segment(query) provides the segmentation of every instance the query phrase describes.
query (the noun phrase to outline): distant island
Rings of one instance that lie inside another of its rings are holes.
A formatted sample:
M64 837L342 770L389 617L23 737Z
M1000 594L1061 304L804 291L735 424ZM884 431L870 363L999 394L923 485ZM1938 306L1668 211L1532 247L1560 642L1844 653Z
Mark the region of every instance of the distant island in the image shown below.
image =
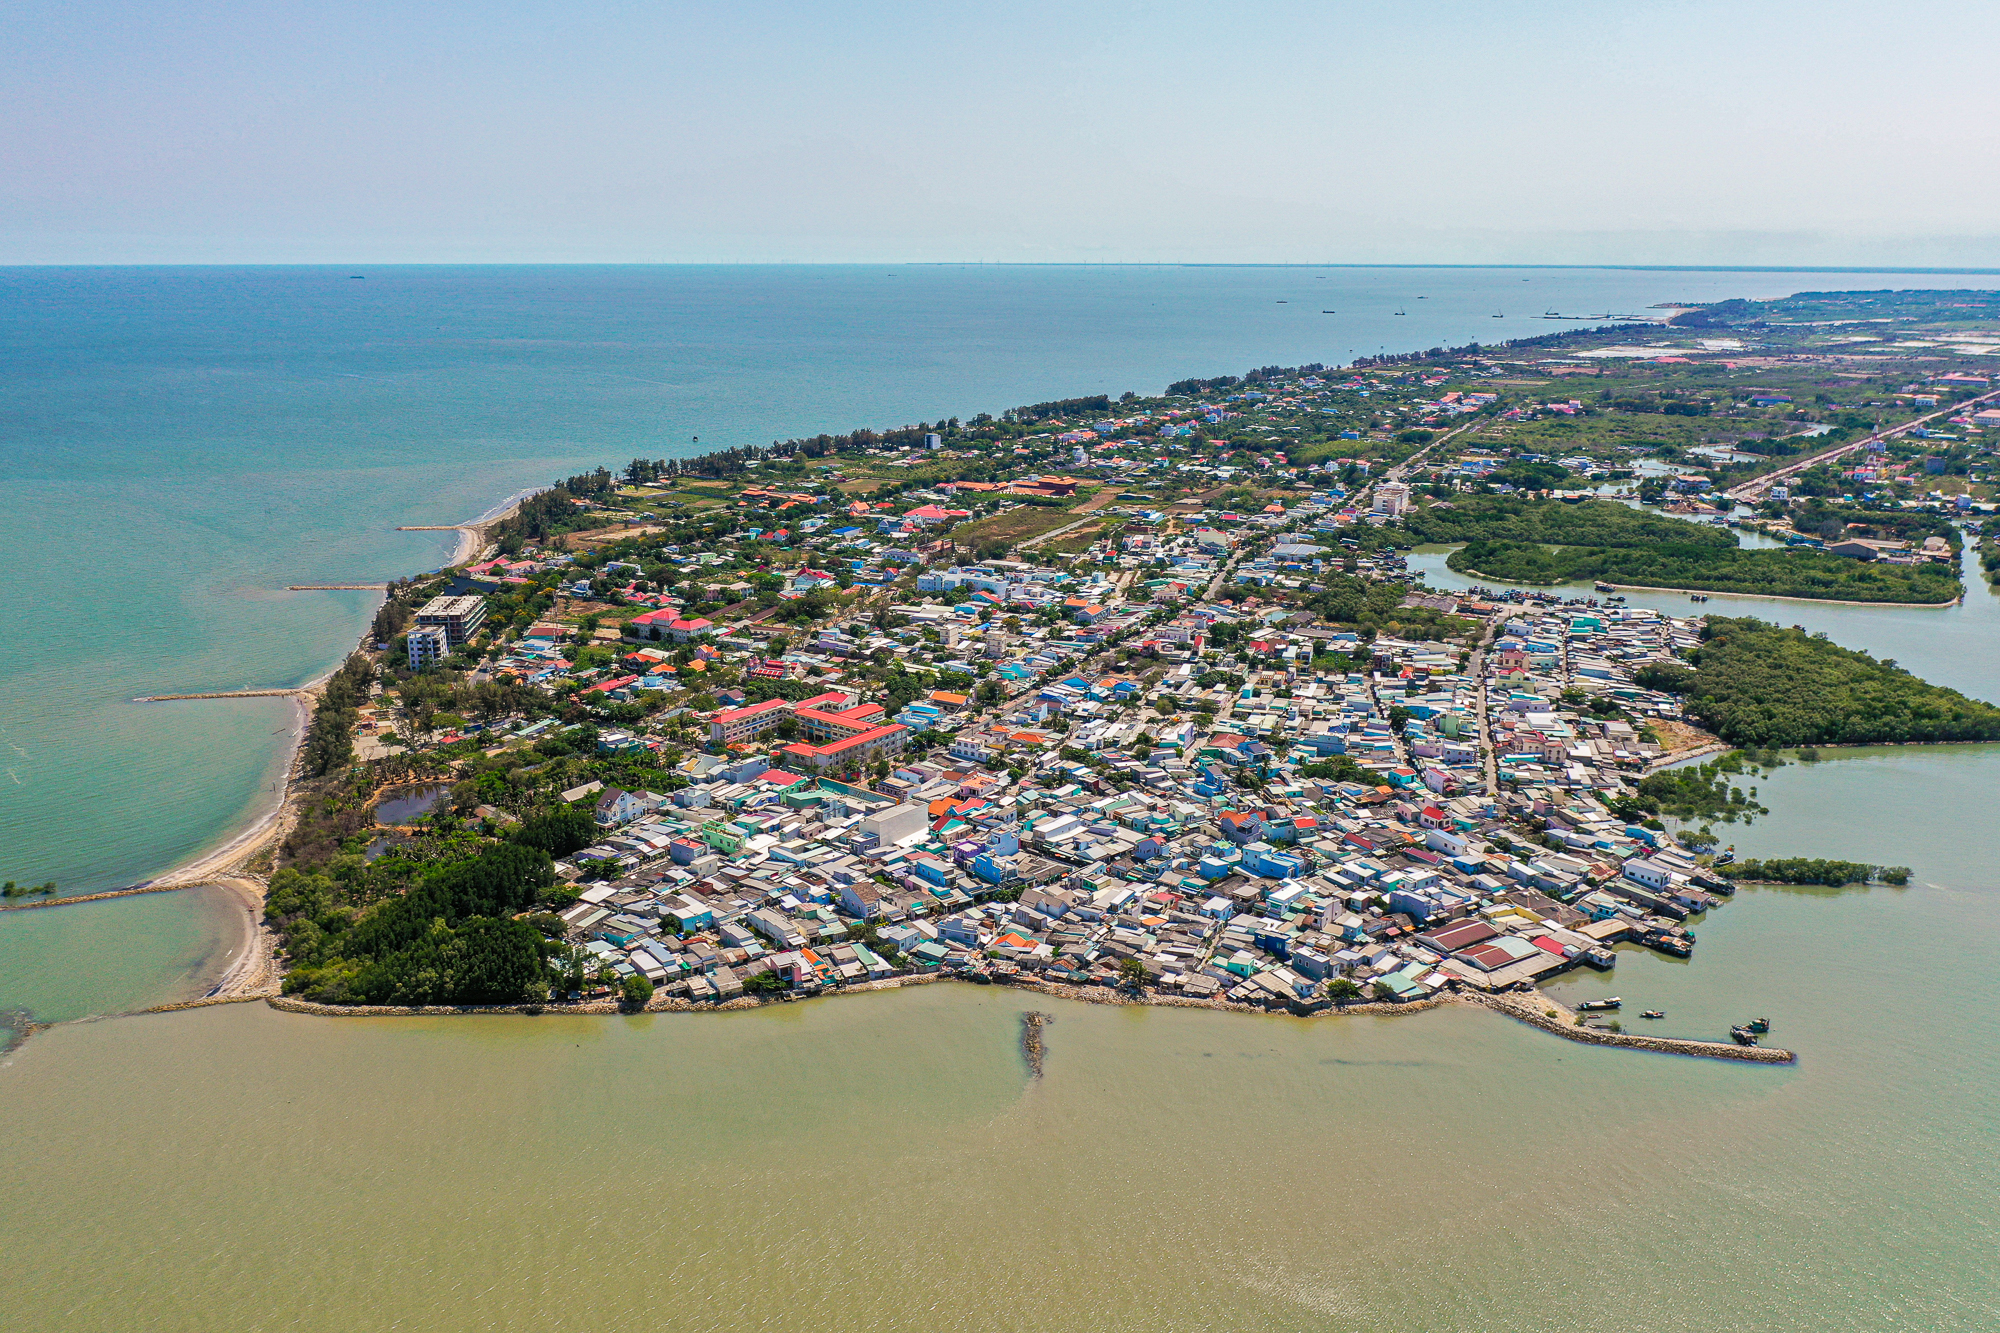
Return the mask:
M990 414L629 463L565 478L474 530L453 569L392 585L360 650L319 686L281 826L240 868L267 889L272 969L243 971L216 998L271 988L312 1006L665 1006L741 1003L943 975L1148 1001L1313 1011L1506 993L1574 967L1611 967L1620 940L1684 956L1695 946L1687 923L1736 889L1714 829L1762 812L1735 778L1782 761L1779 748L2000 736L2000 711L1814 637L1744 618L1681 619L1588 595L1439 593L1412 577L1405 552L1418 543L1461 544L1451 567L1527 585L1580 580L1855 601L1948 602L1957 596L1961 527L1994 510L1986 378L1950 348L2000 320L1995 293L1807 293L1786 301L1672 309L1657 323L1177 382L1163 394L1064 398ZM1907 878L1907 869L1797 858L1758 863L1788 883ZM1893 344L1802 317L1841 310L1865 324L1900 319ZM1787 546L1744 550L1727 524L1752 524ZM1610 1041L1599 1018L1561 1020Z

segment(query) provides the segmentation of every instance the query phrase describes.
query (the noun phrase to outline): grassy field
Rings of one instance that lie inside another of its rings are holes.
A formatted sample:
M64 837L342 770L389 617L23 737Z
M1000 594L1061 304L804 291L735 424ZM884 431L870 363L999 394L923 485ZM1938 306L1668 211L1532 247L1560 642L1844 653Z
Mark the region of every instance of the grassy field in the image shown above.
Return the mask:
M1076 515L1065 509L1024 505L954 527L950 534L954 541L975 546L996 541L1015 543L1058 529L1076 520Z

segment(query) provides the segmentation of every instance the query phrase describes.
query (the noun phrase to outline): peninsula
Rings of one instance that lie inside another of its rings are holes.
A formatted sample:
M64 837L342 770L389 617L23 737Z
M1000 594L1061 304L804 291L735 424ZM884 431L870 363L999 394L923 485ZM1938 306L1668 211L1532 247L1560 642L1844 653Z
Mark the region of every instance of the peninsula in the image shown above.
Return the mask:
M1956 596L1961 535L1993 508L1986 378L1953 354L1973 319L2000 326L1992 293L1932 293L1912 319L1931 339L1869 348L1776 317L1910 297L1864 292L1664 313L1662 322L1324 367L1274 367L1172 385L1162 396L1056 400L985 415L631 463L570 477L469 534L452 569L392 584L362 649L319 688L284 820L249 870L269 885L264 906L288 995L319 1006L709 1005L948 975L1159 1000L1306 1011L1514 992L1576 967L1611 969L1622 941L1686 957L1698 919L1736 889L1715 828L1760 813L1738 778L1783 760L1772 746L1985 736L2000 712L1758 622L1685 619L1586 596L1436 593L1411 577L1403 552L1420 541L1458 542L1479 572L1557 579L1655 570L1678 586L1924 602ZM1815 687L1777 725L1745 711L1775 653L1813 662ZM1905 879L1905 869L1802 860L1766 863L1773 878ZM1789 546L1744 552L1727 524L1756 524ZM1781 471L1746 513L1730 497Z

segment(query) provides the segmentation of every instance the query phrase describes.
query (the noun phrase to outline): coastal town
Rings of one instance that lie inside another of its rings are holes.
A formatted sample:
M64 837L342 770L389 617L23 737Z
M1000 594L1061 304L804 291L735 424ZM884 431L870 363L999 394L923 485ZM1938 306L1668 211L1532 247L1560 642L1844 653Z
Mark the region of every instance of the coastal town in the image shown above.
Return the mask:
M1075 399L982 416L568 477L477 532L469 557L436 576L393 584L366 644L324 694L302 753L306 795L281 849L266 911L284 950L286 991L312 1004L731 1004L945 976L1158 1002L1315 1012L1461 996L1519 997L1575 969L1611 972L1624 946L1692 957L1700 924L1748 876L1816 883L1903 882L1907 869L1810 860L1734 866L1726 826L1762 812L1736 777L1843 740L1894 737L1866 718L1748 716L1729 696L1760 693L1743 660L1769 652L1817 654L1944 701L1942 720L1914 739L1984 739L2000 712L1781 626L1716 618L1691 591L1687 616L1627 604L1618 584L1435 588L1411 570L1415 548L1443 540L1488 565L1514 548L1679 555L1712 578L1774 580L1789 593L1904 597L1958 582L1964 535L1989 511L1986 379L1937 370L1905 404L1756 459L1662 464L1678 445L1631 446L1631 417L1690 418L1521 394L1548 362L1459 352L1356 369L1278 368L1172 386L1163 398ZM515 932L446 983L433 944L362 947L380 923L461 871L499 896L483 911ZM1506 431L1581 420L1606 425L1575 455L1504 443ZM1880 459L1941 456L1923 422L1955 416L1960 473ZM1913 475L1963 477L1951 495L1903 489ZM1759 420L1794 421L1783 405L1744 395ZM1754 531L1760 563L1721 567ZM1581 1028L1615 1031L1621 1018L1578 1012ZM1589 367L1588 338L1558 349Z

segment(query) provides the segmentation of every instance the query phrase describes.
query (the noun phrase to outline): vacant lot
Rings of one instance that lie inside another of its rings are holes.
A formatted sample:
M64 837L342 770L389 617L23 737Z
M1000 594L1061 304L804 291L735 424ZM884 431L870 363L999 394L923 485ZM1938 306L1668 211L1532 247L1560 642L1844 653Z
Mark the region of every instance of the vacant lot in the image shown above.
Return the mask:
M955 542L976 546L996 541L1016 543L1062 527L1076 520L1077 516L1071 512L1060 508L1023 505L955 527L950 534Z

